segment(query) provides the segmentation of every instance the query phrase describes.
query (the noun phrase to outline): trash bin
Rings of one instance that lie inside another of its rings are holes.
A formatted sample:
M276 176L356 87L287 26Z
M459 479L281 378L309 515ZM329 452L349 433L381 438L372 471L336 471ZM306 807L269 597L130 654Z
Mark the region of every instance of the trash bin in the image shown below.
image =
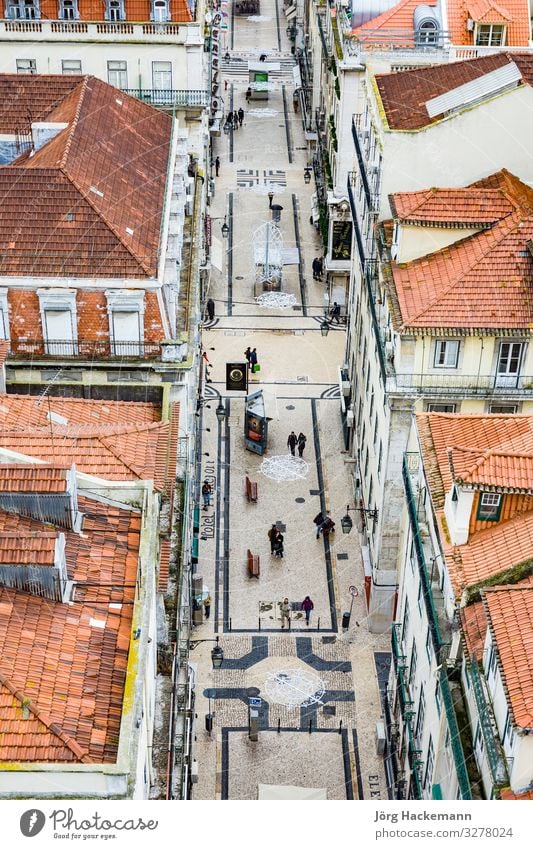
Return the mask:
M271 207L271 213L272 221L275 222L280 222L281 216L281 212L283 209L282 205L277 204L273 204Z
M344 612L342 618L342 629L344 630L348 630L350 622L350 613L348 612Z
M209 713L205 715L205 728L208 733L211 734L213 727L213 714Z

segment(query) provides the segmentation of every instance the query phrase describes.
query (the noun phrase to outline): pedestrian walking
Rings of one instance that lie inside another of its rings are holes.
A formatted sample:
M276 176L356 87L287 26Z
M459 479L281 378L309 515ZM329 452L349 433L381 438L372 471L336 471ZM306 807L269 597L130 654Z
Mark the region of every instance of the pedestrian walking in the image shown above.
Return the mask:
M321 279L320 274L320 262L319 260L316 256L313 260L312 264L313 278L315 280L319 280Z
M323 257L319 257L321 258L318 258L319 268L319 279L321 280L323 276L323 264L324 260Z
M269 530L267 534L270 542L271 555L275 555L275 549L276 541L279 531L276 525L274 523Z
M208 481L205 480L202 487L203 507L206 511L210 505L211 501L212 488Z
M206 306L206 310L208 318L211 322L214 318L215 314L215 303L213 299L211 298L210 297L207 301Z
M340 323L340 319L341 309L340 305L336 302L334 302L333 306L330 312L330 317L332 321L335 320L339 325Z
M250 101L252 94L251 88L250 85L247 89L245 97L246 97L246 101L247 103Z
M290 629L290 620L291 606L287 597L286 596L280 606L281 624L282 630L285 626L285 620Z
M220 163L220 158L218 155L215 160L215 167L216 177L220 176L219 175Z
M290 449L292 456L295 456L295 449L298 443L298 438L294 431L291 431L287 440L287 445Z
M322 524L325 518L322 512L320 512L314 517L313 521L316 526L316 537L318 540L320 532L320 527Z
M302 608L305 613L306 625L309 626L310 616L311 612L314 608L314 604L310 597L306 596L302 603Z
M258 357L257 352L255 347L251 352L249 362L251 371L254 372L260 370L255 368L258 364Z
M233 126L234 130L238 129L239 127L239 118L237 110L235 110L233 114Z
M212 600L210 595L208 594L203 603L204 605L205 619L209 619L210 615L210 611Z
M283 559L284 553L284 537L279 528L275 538L274 549L274 555L279 559Z
M324 537L328 537L330 533L334 532L335 528L335 522L329 517L327 516L321 524L317 526L317 540L319 537L321 531Z
M241 128L243 123L244 117L244 111L242 107L240 107L238 111L238 117L239 125Z
M247 361L248 365L250 369L252 368L251 361L251 350L250 346L248 346L244 353L244 355Z
M306 445L306 437L301 431L298 436L297 444L299 457L301 458L303 457L303 453Z

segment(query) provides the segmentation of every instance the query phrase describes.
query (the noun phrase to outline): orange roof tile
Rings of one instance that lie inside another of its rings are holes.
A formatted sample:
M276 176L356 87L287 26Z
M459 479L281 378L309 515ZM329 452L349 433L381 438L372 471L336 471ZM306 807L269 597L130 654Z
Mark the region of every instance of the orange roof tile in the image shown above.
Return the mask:
M35 90L42 99L46 96L43 80L50 85L50 109L45 119L69 124L31 156L25 154L13 163L0 169L0 274L22 276L154 277L157 270L161 217L167 172L172 120L168 115L137 100L93 77L74 78L78 83L60 99L55 77L20 76L0 75L0 103L9 94L24 92L24 101Z
M0 340L0 368L2 368L5 362L5 360L9 352L9 341L5 340Z
M476 329L530 329L533 324L533 296L530 283L533 273L533 258L527 249L527 243L533 236L533 190L503 169L498 175L503 193L513 209L489 229L485 229L433 253L402 264L392 262L390 283L393 307L393 320L397 330L459 328L470 331ZM474 203L479 190L484 195L485 189L473 186L469 188ZM450 211L448 220L453 224L455 216ZM448 190L448 202L453 195L452 190ZM446 207L441 210L444 217Z
M428 225L445 223L460 226L480 226L493 224L513 212L516 207L501 189L482 189L474 190L470 187L464 189L432 188L422 191L394 193L389 196L393 217L404 223L416 223Z
M475 59L418 68L397 73L379 74L375 77L388 127L394 130L414 130L426 127L440 120L442 116L429 117L426 107L426 102L487 74L512 62L517 65L522 75L523 84L533 85L533 57L527 54L501 52Z
M0 723L3 732L0 738L0 760L27 762L116 762L135 592L140 534L140 514L80 497L79 506L84 515L82 534L65 531L68 578L76 582L74 604L63 604L6 588L0 589ZM44 525L31 519L0 511L0 535L13 534L21 536L42 534Z
M389 36L396 31L401 37L410 31L414 31L414 10L420 5L420 0L401 0L396 5L352 30L352 34L363 43L378 41L377 32L383 31L383 37ZM405 46L414 46L414 38L405 38ZM437 0L428 0L425 5L432 7L437 5ZM400 46L395 39L394 46Z
M479 449L464 448L455 446L448 451L453 478L456 482L475 489L488 489L501 491L533 493L533 454L512 453L495 450L488 450L481 453Z
M470 658L480 661L482 657L486 635L487 627L487 622L483 602L478 601L460 609L462 631Z
M147 424L161 420L160 408L153 403L94 400L49 396L42 398L38 396L7 394L0 394L0 429L10 430L46 427L50 427L50 415L52 417L54 429L59 428L59 423L52 416L66 418L65 425L97 424L101 425L114 424Z
M529 46L530 30L528 0L504 0L500 3L490 0L448 0L447 6L448 18L448 27L452 43L457 46L474 44L474 31L466 29L468 17L478 23L506 24L507 28L506 46L514 47Z
M140 22L153 23L152 16L152 8L150 0L126 0L124 7L125 16L124 22ZM79 20L84 21L106 21L106 5L99 0L78 0ZM186 0L169 0L170 22L189 22L195 19ZM58 9L57 0L40 0L41 16L54 20L58 17Z
M25 533L3 533L0 537L0 563L4 564L15 565L53 566L55 561L55 551L57 536L56 532L41 532L33 534Z
M505 788L500 793L500 798L503 800L533 800L533 788L526 790L522 792L515 793L511 788Z
M0 464L0 492L63 493L67 492L67 471L70 466L48 465L14 464Z
M483 596L489 626L496 644L503 680L515 726L522 728L533 729L533 587L503 586L485 589Z
M479 456L479 446L506 454L517 453L533 457L533 416L523 415L502 416L494 415L417 413L416 420L425 474L438 520L442 525L445 494L450 490L453 481L448 451L456 445L469 448ZM449 574L456 596L460 597L464 588L483 581L531 558L533 554L533 511L531 507L502 522L492 523L486 529L470 534L467 544L455 546L447 541L447 530L442 526L441 535ZM513 467L510 471L514 476L517 469ZM497 471L503 474L504 466Z

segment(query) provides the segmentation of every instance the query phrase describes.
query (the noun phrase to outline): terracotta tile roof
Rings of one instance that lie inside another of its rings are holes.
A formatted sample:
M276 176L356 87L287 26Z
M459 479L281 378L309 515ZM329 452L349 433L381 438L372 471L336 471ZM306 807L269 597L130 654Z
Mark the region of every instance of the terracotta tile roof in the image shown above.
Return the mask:
M506 46L515 47L528 46L530 36L528 0L504 0L500 3L489 0L448 0L447 6L448 16L448 27L453 45L470 45L474 43L474 32L467 29L467 19L471 18L478 23L502 23L508 25L507 31Z
M521 513L506 521L499 523L489 523L491 527L471 535L467 544L460 546L445 545L444 547L452 584L458 597L465 588L486 580L513 566L529 560L533 554L533 511Z
M376 17L369 20L360 26L351 31L361 42L376 41L376 31L383 30L384 36L396 31L402 36L408 31L414 31L414 12L417 6L421 5L419 0L401 0L397 4ZM406 46L414 46L414 38L406 38L405 42ZM429 0L425 5L432 7L437 6L437 0ZM396 40L394 46L398 46Z
M458 62L418 68L397 73L383 74L376 75L375 79L388 126L392 130L414 130L426 127L440 120L442 116L430 118L425 105L427 101L451 91L488 73L513 62L517 65L522 75L523 84L533 85L533 58L527 54L508 54L501 52L475 59Z
M103 425L55 426L24 431L0 429L0 447L5 448L52 463L59 454L64 462L75 463L78 471L109 480L154 479L156 486L162 489L167 481L167 457L170 429L168 421L142 425Z
M160 557L159 562L159 569L158 588L159 592L166 592L168 588L169 571L171 555L171 544L170 539L164 539L161 543Z
M158 421L161 417L159 407L153 403L94 400L49 396L43 399L37 396L8 394L0 394L0 432L4 429L9 430L50 427L50 415L66 419L65 425L100 424L147 424ZM54 422L54 429L60 425L56 418Z
M502 189L473 189L469 187L464 189L432 188L423 191L403 192L389 195L393 217L404 223L435 224L447 223L462 226L480 226L493 224L513 212L516 207L504 193Z
M527 248L527 243L533 236L533 190L505 170L498 175L506 197L514 210L492 226L431 254L403 264L392 262L389 284L392 288L393 318L397 330L438 328L485 329L530 329L533 324L533 291L530 283L533 273L533 258ZM478 187L471 187L472 199L476 198Z
M67 91L62 101L58 97L55 77L19 76L15 84L10 75L0 75L0 103L7 92L25 87L30 97L36 80L36 91L42 96L43 81L49 80L53 107L46 116L47 120L68 123L66 127L31 156L23 155L13 164L0 168L0 274L27 276L154 277L157 271L161 217L165 187L172 121L168 115L137 100L92 77L77 78L77 87Z
M75 761L112 763L116 761L130 639L140 534L140 514L80 497L80 509L84 514L83 535L66 531L66 557L69 579L101 586L77 586L74 604L63 604L9 589L0 589L0 724L3 732L0 738L0 760L26 762ZM33 520L0 511L0 534L40 534L44 526Z
M499 491L533 493L533 454L512 453L495 450L489 450L482 452L478 449L464 448L456 445L448 451L453 479L458 483L466 485L475 489L489 489Z
M467 647L468 653L470 658L474 658L479 662L482 658L483 650L486 636L487 626L487 621L484 606L482 601L478 601L460 609L460 613L463 636Z
M50 465L13 464L0 464L0 492L61 493L67 492L67 471L70 466Z
M533 729L533 587L504 586L485 589L483 596L489 626L496 644L501 672L515 726L522 728Z
M55 561L55 552L57 533L53 532L40 532L36 534L24 533L3 533L0 537L0 563L13 565L53 566Z
M25 79L25 75L9 74L0 74L0 134L26 136L31 132L31 121L38 122L46 120L50 114L82 81L83 77L71 75L31 75L31 82Z
M10 344L9 346L9 341L5 340L0 340L0 370L3 366L6 358L9 352Z
M500 793L500 798L503 800L533 800L533 788L526 790L522 792L515 793L511 788L505 788Z
M140 22L153 23L151 15L151 5L150 0L126 0L124 5L125 17L124 22ZM105 21L106 6L99 0L78 0L79 19L83 21ZM189 22L195 19L186 0L170 0L169 4L170 18L171 22ZM58 9L57 0L40 0L41 16L53 20L58 18Z

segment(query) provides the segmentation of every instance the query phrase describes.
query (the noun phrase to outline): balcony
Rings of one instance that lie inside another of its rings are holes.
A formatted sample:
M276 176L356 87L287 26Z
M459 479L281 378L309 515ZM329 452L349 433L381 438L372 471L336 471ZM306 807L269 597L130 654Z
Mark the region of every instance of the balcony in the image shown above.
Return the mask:
M514 398L533 399L533 378L529 376L519 376L510 380L499 381L495 375L434 374L390 374L393 366L389 366L386 384L386 389L388 393L410 396L436 396L463 399L467 397L478 397L485 398L493 396L501 398L507 397Z
M151 105L159 107L170 108L196 108L201 109L209 106L209 93L205 90L176 90L170 89L166 90L150 89L123 89L124 93Z
M139 360L159 360L162 355L162 346L158 343L150 343L134 341L109 342L109 340L96 341L88 340L56 340L44 342L40 339L11 339L8 363L13 360L50 361L66 360L89 361L93 364L97 361L107 362L118 360L134 361Z
M496 724L491 703L487 693L482 674L474 657L471 662L470 671L481 729L485 743L485 750L494 787L508 786L509 780L506 762L499 739L496 732Z
M18 20L2 19L0 23L0 41L16 41L39 42L45 41L66 42L105 42L116 43L133 42L185 44L199 45L204 43L199 24L173 23L155 23L151 22L139 23L99 21L94 22L54 20L41 19L37 20Z

